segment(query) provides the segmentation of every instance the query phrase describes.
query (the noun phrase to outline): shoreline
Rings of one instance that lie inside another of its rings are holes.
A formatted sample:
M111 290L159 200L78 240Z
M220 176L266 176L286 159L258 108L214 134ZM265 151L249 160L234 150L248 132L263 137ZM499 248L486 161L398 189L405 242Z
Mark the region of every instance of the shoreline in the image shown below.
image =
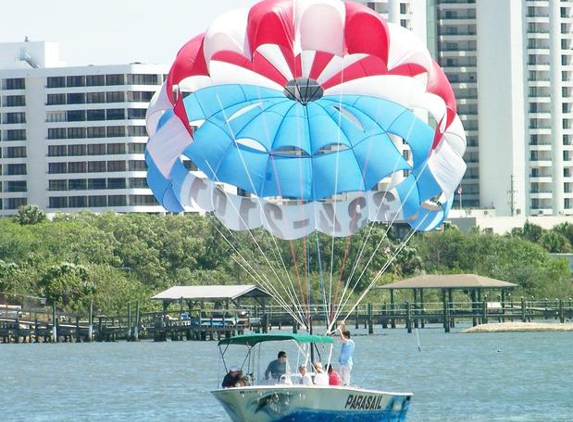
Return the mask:
M502 323L490 323L468 328L462 331L464 333L484 333L507 332L534 332L547 331L556 332L573 331L573 323L546 323L524 322L506 322Z

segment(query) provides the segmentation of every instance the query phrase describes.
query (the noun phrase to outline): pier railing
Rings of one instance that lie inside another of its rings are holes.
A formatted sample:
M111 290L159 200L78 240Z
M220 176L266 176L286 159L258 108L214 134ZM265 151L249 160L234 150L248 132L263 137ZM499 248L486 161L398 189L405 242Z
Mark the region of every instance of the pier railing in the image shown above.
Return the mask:
M200 340L217 339L249 330L265 332L272 329L288 328L296 331L302 328L283 308L277 306L247 307L240 309L183 310L163 312L141 312L137 303L128 305L126 311L117 315L94 315L92 311L88 315L60 312L52 307L27 309L23 307L11 305L0 305L0 342L116 341L121 340L136 341L140 339L153 339L157 341L174 340ZM522 298L516 301L483 300L479 302L453 301L393 304L383 303L359 305L352 313L349 306L340 312L348 326L364 327L370 334L374 333L374 327L379 325L383 329L405 328L410 332L414 329L439 324L448 332L459 323L469 321L474 325L496 322L516 321L527 322L544 320L562 323L573 320L573 300ZM327 315L332 315L338 310L318 305L303 309L306 320L312 321L314 326L324 325Z

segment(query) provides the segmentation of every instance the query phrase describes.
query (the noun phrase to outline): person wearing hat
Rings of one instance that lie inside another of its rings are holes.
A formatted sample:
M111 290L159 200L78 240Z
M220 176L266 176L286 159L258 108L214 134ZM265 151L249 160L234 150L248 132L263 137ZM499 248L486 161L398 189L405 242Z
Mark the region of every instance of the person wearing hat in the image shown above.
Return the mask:
M235 387L242 377L242 371L236 366L230 366L229 371L225 376L222 382L222 388L230 388Z

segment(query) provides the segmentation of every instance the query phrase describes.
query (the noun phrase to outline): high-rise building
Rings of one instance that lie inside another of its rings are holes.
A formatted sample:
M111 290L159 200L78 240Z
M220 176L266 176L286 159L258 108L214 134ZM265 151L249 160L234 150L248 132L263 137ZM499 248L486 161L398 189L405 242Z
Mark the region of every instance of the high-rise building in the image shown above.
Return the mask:
M458 113L466 131L467 147L464 158L469 165L456 201L465 208L492 208L498 216L573 215L573 3L569 0L415 0L380 0L376 2L361 1L396 22L392 11L400 10L398 23L418 33L426 30L428 46L445 72L456 93ZM425 17L425 27L416 27L420 21L415 15Z
M479 0L476 4L476 16L478 37L480 188L481 205L493 205L498 215L573 215L573 94L573 3L568 0L525 0L506 2L491 0Z
M167 65L130 64L122 65L66 67L59 62L58 44L49 42L0 43L0 215L14 214L21 205L36 204L48 213L78 211L88 209L98 212L109 210L118 211L162 212L163 208L159 206L147 185L144 152L147 139L145 116L149 100L162 83L167 69Z

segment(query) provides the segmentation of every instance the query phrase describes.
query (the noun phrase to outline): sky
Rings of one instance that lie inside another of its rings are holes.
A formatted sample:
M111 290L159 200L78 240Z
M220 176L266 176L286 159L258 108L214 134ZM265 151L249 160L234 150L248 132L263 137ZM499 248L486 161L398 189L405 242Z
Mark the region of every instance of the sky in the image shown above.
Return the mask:
M121 64L136 62L166 64L171 64L179 48L192 37L203 32L214 19L225 11L241 7L250 7L260 0L97 0L93 1L81 0L0 0L0 42L22 42L27 36L30 41L52 41L59 42L60 60L71 66Z

